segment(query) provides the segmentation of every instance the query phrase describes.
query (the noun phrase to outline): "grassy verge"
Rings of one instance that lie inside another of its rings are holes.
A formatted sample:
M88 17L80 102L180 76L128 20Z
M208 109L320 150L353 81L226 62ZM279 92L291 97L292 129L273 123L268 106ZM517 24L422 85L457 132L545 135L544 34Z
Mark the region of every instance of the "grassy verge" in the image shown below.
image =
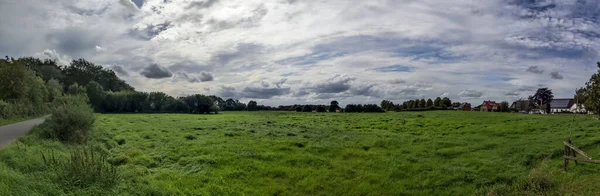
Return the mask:
M66 194L81 195L103 195L112 193L110 187L104 186L101 182L83 185L72 182L77 181L86 182L77 178L72 178L73 173L69 173L78 168L90 168L91 163L84 163L80 165L68 167L68 164L72 164L74 160L78 160L76 156L84 154L80 151L94 148L94 142L91 142L87 145L78 145L66 144L57 140L46 139L40 136L44 129L48 129L47 124L43 124L34 128L27 136L20 138L16 141L0 150L0 195L62 195ZM101 157L100 151L94 151L94 156ZM94 174L93 169L81 173L89 173Z
M112 177L93 179L83 186L67 181L65 167L51 168L40 154L52 154L65 160L71 159L73 153L80 152L81 145L71 145L38 137L39 127L30 134L0 151L0 195L57 195L64 194L87 195L324 195L598 195L600 165L571 163L568 173L562 172L562 140L568 137L572 118L560 116L543 116L493 113L439 111L425 112L366 114L266 112L230 112L216 115L150 114L128 114L98 115L92 137L85 147L100 155L107 155L107 161L118 168L118 178L111 186ZM572 124L574 143L595 157L600 157L600 135L596 130L600 122L586 117L579 117Z

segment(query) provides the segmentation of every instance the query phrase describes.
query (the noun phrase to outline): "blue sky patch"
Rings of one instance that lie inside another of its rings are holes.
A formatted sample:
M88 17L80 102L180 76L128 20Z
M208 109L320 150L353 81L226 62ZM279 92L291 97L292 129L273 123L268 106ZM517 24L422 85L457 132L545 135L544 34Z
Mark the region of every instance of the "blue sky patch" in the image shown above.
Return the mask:
M401 65L390 65L392 66L379 67L374 69L375 71L382 72L411 72L413 71L413 67L409 66Z

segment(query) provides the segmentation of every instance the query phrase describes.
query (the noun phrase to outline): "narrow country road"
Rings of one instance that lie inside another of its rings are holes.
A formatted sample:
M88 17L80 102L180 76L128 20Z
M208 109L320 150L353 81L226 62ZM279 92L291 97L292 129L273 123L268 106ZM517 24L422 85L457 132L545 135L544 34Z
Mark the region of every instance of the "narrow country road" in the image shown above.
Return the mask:
M34 126L40 124L46 120L49 116L50 115L46 116L17 123L3 126L0 126L0 148L4 147L4 146L9 144L13 141L19 137L26 135Z

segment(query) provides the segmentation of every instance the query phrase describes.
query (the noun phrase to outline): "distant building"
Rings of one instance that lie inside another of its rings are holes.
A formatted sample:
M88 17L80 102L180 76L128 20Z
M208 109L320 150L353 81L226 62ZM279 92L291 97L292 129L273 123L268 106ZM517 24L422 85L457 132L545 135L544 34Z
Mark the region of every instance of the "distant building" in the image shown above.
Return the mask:
M460 104L457 108L456 106L455 110L470 111L472 110L471 105L472 104L467 103L464 103Z
M574 99L572 98L561 98L557 99L553 99L550 103L550 109L551 113L564 112L571 112L572 108L572 107L574 104Z
M499 111L500 107L500 104L495 102L496 101L485 101L478 107L480 107L480 111L485 112L495 111Z
M571 107L570 112L575 113L588 113L583 104L573 104Z
M527 100L519 100L514 102L513 102L510 107L511 110L519 112L526 112L530 110L531 108L529 106L529 101Z

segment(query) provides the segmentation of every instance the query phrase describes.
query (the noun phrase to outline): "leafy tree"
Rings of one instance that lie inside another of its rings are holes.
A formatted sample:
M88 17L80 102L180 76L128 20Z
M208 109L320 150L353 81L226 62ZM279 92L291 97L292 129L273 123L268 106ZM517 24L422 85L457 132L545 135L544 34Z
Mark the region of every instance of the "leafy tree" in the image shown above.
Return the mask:
M460 106L462 104L459 102L455 102L453 103L452 103L451 107L455 108Z
M59 97L63 95L63 88L61 84L56 80L55 79L51 79L46 83L46 87L49 94L49 101L52 101Z
M302 108L302 112L312 112L312 108L308 105L306 105Z
M383 100L380 105L382 106L380 107L387 111L390 111L394 110L394 103L391 101L387 100Z
M451 107L452 103L450 99L448 97L444 97L444 99L443 97L441 101L440 104L441 102L441 107L447 107L445 108L450 107Z
M303 108L302 106L296 106L295 109L296 112L302 112Z
M510 111L509 107L509 103L506 101L504 101L500 103L500 111L503 112L508 112Z
M257 102L252 100L248 103L247 108L247 110L250 111L256 111L257 109Z
M37 76L33 76L28 78L30 81L30 86L28 94L29 96L29 100L34 104L38 106L42 103L48 100L48 91L43 80L39 77Z
M95 81L99 83L104 89L109 90L114 92L121 91L132 91L135 89L129 85L125 82L117 77L116 73L113 71L85 60L86 59L79 59L77 60L73 60L70 65L65 67L63 70L65 77L64 85L71 85L75 83L82 85L86 85L91 81Z
M86 94L86 89L84 87L80 86L76 83L74 83L70 85L67 90L67 93L71 95L77 95Z
M168 105L174 98L162 92L153 92L149 93L148 98L149 110L153 112L166 112L166 108Z
M442 99L439 97L437 97L434 101L434 107L441 107L442 105Z
M52 79L54 79L59 80L59 81L64 79L64 75L62 71L60 66L58 66L54 60L45 59L43 61L37 58L29 57L24 57L16 60L17 61L21 63L28 68L35 72L36 75L42 78L44 82L46 82Z
M412 109L419 107L418 106L417 102L414 101L416 100L410 100L409 103L409 108Z
M534 95L530 96L529 99L530 103L532 103L532 104L540 109L545 105L546 107L546 113L550 113L550 102L553 100L554 96L551 89L545 88L539 88Z
M588 82L586 82L585 87L582 93L580 93L584 95L581 97L585 97L585 106L586 110L594 112L596 115L600 115L600 62L597 63L598 71L591 76Z
M211 111L211 107L216 104L208 97L204 95L196 94L197 95L192 95L185 97L182 98L183 102L187 104L189 109L189 113L198 114L207 114L215 111Z
M86 93L91 105L96 112L102 112L102 104L104 100L106 97L106 93L100 84L94 81L90 81L86 86Z
M30 91L32 79L34 76L33 72L18 62L10 62L3 60L0 63L0 100L22 100L27 98Z
M329 106L329 112L335 112L340 108L339 105L338 101L335 100L331 101L331 102Z
M576 90L574 97L574 103L577 104L577 110L579 113L579 110L583 109L582 106L586 101L587 99L587 92L585 88L580 88Z
M418 107L421 108L425 108L426 106L426 100L422 99L420 100L419 101Z
M216 95L212 95L208 97L210 98L215 102L216 106L220 108L220 109L224 109L226 104L225 100L224 100L220 97L214 96Z
M428 107L429 108L434 106L434 104L432 100L430 99L428 99L426 103L426 107Z

